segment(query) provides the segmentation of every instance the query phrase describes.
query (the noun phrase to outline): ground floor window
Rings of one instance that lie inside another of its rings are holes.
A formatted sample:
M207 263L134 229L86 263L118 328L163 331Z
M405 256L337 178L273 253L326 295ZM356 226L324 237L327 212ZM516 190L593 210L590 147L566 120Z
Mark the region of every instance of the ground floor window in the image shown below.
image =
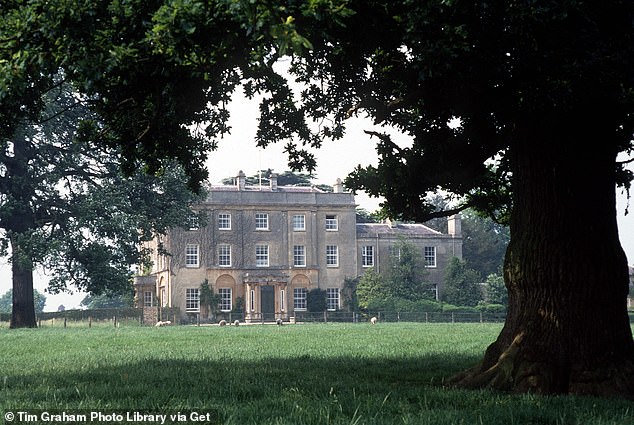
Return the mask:
M294 310L298 311L302 311L306 310L307 306L306 300L307 296L307 289L305 288L294 288Z
M286 307L286 303L285 299L286 295L286 291L282 289L281 291L280 289L280 309L281 311L285 311Z
M200 309L199 292L199 288L186 288L185 306L187 312L198 312Z
M152 291L144 291L144 307L150 307L154 306L154 295Z
M327 309L330 311L338 310L339 308L339 288L327 288Z
M218 293L219 291L220 301L220 310L224 312L227 312L232 310L232 289L230 288L219 288Z
M363 246L362 249L362 267L373 267L374 265L374 251L373 246Z

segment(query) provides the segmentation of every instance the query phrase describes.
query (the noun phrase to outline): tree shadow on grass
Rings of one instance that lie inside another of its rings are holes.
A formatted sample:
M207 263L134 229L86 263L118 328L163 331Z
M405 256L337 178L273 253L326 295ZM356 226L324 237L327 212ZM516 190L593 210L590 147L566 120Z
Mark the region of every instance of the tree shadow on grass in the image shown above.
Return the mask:
M172 414L193 412L210 413L214 423L241 424L322 424L326 423L367 424L425 423L434 424L476 423L493 424L631 424L631 404L615 400L603 400L560 397L514 396L483 391L465 391L442 388L443 379L475 363L478 359L472 356L450 355L428 355L421 357L376 359L360 357L320 357L305 355L294 358L270 358L254 361L234 360L187 360L155 358L118 365L101 365L74 373L50 373L42 372L8 377L3 390L6 409L62 409L80 411L95 409L120 412L135 411Z

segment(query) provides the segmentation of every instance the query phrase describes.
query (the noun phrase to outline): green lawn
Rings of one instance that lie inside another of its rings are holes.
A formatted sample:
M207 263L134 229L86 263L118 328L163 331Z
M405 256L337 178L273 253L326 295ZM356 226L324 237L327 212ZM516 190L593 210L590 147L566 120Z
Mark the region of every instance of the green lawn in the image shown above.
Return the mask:
M500 331L501 324L443 324L381 323L375 326L367 324L326 324L271 326L149 328L143 327L58 328L19 330L0 329L0 412L43 409L77 413L92 410L124 412L133 410L151 413L210 413L211 423L244 424L499 424L623 425L634 424L634 406L627 401L564 397L516 396L479 391L448 390L442 387L443 379L475 363Z

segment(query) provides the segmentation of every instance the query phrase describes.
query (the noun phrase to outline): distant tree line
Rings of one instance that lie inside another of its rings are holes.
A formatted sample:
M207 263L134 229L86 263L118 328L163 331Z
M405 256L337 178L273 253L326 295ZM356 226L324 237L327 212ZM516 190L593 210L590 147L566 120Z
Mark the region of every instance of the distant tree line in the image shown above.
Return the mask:
M11 289L0 297L0 313L5 313L9 314L12 312L13 296L13 290ZM35 313L39 314L39 313L43 312L46 302L46 296L35 289L33 291Z

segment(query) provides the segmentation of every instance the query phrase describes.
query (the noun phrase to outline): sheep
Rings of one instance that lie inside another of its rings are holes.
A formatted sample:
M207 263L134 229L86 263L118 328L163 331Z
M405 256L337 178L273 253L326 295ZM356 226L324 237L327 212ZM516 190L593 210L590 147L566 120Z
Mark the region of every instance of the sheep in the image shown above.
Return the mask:
M224 320L220 320L219 325L219 326L223 327L221 326L226 326L227 323L226 320L222 319Z
M374 325L376 324L378 320L377 317L372 317L370 320L371 324Z
M158 321L155 325L155 327L161 327L171 325L171 321Z
M234 322L234 326L239 326L240 322L240 321L236 319Z

